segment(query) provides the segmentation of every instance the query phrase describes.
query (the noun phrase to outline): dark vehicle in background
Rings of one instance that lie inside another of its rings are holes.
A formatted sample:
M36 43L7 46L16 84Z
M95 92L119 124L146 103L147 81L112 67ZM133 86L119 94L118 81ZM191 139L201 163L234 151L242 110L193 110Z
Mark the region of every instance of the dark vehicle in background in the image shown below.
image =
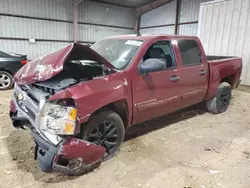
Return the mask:
M10 54L0 51L0 90L6 90L12 88L14 82L13 77L18 70L24 65L27 63L27 57L26 55L18 54Z

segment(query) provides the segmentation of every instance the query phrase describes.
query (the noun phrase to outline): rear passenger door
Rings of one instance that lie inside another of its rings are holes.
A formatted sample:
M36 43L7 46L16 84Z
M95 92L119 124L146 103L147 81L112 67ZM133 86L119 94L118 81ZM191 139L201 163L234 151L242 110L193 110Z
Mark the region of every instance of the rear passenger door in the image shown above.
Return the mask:
M203 101L206 95L208 87L209 74L208 73L208 65L203 55L197 42L198 41L192 40L188 40L184 39L186 40L178 40L177 42L181 59L181 63L182 65L180 69L179 68L180 80L180 84L182 85L181 90L183 102L183 105L186 106L192 105L200 102Z

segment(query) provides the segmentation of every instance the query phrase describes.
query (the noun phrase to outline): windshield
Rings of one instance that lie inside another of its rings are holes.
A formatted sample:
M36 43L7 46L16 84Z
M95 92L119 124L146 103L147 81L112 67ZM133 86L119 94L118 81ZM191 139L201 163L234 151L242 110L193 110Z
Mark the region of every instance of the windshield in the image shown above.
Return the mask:
M140 46L142 45L143 41L138 40L118 39L104 39L100 41L91 46L91 48L110 62L115 68L120 69L125 69Z

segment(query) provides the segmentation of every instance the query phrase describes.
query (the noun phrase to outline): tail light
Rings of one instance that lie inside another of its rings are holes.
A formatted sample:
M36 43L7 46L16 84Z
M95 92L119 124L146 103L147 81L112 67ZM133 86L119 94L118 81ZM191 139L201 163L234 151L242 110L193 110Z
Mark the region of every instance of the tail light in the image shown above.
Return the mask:
M19 62L23 65L27 64L29 62L26 60L22 60Z

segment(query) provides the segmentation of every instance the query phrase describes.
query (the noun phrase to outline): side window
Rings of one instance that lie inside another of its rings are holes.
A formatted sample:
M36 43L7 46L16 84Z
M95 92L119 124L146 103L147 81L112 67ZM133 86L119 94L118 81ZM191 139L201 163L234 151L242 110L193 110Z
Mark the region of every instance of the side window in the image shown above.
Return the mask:
M175 63L173 53L172 47L170 42L168 41L159 41L150 46L143 58L144 61L151 58L158 58L164 60L164 61L166 64L166 68L171 68L175 67Z
M192 40L180 40L179 39L178 44L182 59L182 64L185 66L189 66L201 64L202 60L201 52L199 47L196 41Z

